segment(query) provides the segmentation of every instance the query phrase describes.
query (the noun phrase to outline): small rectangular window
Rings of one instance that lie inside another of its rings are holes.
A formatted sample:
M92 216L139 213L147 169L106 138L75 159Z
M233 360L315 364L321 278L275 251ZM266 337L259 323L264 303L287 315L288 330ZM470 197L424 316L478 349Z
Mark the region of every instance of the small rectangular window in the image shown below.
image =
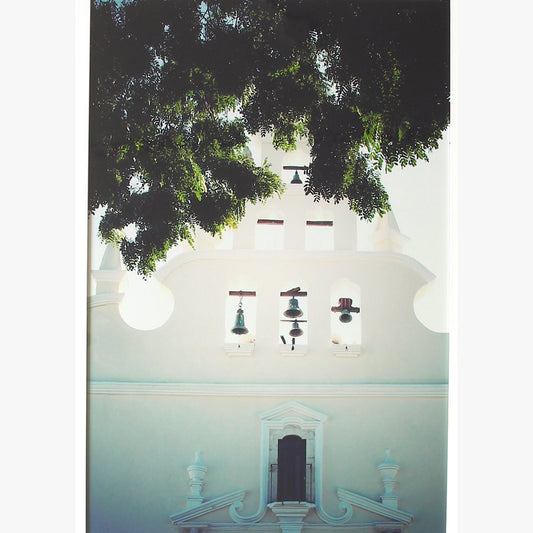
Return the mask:
M334 250L334 245L333 220L306 220L305 243L305 248L308 250Z
M333 225L333 221L325 220L309 220L305 222L307 226L327 226L332 227Z
M257 249L264 250L279 250L283 249L284 241L284 221L281 219L270 219L262 218L257 220L255 239L255 245Z
M257 222L257 224L262 225L283 225L284 223L284 221L279 219L258 219Z

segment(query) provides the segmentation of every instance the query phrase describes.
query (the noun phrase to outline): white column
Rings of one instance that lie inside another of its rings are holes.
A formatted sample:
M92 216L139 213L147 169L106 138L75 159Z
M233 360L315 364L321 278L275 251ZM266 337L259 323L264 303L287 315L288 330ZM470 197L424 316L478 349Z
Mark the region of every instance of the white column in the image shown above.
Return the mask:
M310 321L302 326L308 327L308 340L309 346L314 346L327 349L331 344L331 319L330 286L326 283L318 283L310 287L305 287L308 292L307 301L308 309L308 317L303 317Z
M334 235L334 249L337 250L353 251L357 250L357 223L358 217L354 212L350 211L347 203L344 202L334 207L334 223L333 227Z
M303 196L303 190L296 193L286 193L284 198L286 203L285 211L284 230L284 250L303 250L305 247L305 236L306 222L305 203L300 200Z
M238 229L234 232L233 249L253 249L255 245L255 223L247 219L246 222L240 223Z

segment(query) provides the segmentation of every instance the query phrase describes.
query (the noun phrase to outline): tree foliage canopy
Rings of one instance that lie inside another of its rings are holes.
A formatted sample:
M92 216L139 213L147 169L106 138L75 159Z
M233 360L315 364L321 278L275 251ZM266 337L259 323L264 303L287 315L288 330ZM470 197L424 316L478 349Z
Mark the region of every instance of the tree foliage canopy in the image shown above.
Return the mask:
M365 220L389 210L388 197L379 179L379 172L427 158L449 123L449 1L397 0L366 1L356 0L132 0L121 2L93 0L91 15L89 154L89 211L106 206L99 230L105 241L119 240L126 266L146 276L155 269L155 265L177 241L192 241L196 225L214 234L229 226L235 226L244 214L246 202L258 202L283 191L283 184L267 165L256 166L244 153L248 134L272 134L275 147L285 150L293 149L298 138L306 136L311 147L311 164L306 173L305 192L315 198L337 202L347 198L350 208ZM134 238L124 238L119 231L132 223L137 230Z

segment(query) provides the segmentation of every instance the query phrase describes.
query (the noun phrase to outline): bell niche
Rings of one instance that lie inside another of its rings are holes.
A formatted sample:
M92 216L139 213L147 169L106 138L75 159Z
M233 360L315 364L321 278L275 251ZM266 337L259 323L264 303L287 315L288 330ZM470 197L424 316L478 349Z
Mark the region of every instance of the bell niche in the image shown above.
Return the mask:
M361 330L361 314L365 312L361 302L361 294L360 287L355 283L347 279L342 279L336 281L333 285L330 293L331 311L330 319L331 337L331 342L334 346L343 347L344 352L349 347L360 346L362 333Z
M256 292L248 290L230 290L228 294L226 309L226 329L225 342L241 344L251 343L255 343L256 327Z
M285 291L280 291L280 321L279 336L280 344L284 345L288 345L293 349L296 344L307 344L307 292L303 290L298 286Z

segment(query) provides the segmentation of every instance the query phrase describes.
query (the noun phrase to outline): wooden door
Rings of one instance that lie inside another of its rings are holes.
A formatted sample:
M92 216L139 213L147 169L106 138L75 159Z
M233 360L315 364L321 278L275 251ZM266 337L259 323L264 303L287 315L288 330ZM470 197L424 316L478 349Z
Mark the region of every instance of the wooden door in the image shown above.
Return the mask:
M278 501L306 501L306 440L294 435L290 435L278 440L278 492L277 497Z

